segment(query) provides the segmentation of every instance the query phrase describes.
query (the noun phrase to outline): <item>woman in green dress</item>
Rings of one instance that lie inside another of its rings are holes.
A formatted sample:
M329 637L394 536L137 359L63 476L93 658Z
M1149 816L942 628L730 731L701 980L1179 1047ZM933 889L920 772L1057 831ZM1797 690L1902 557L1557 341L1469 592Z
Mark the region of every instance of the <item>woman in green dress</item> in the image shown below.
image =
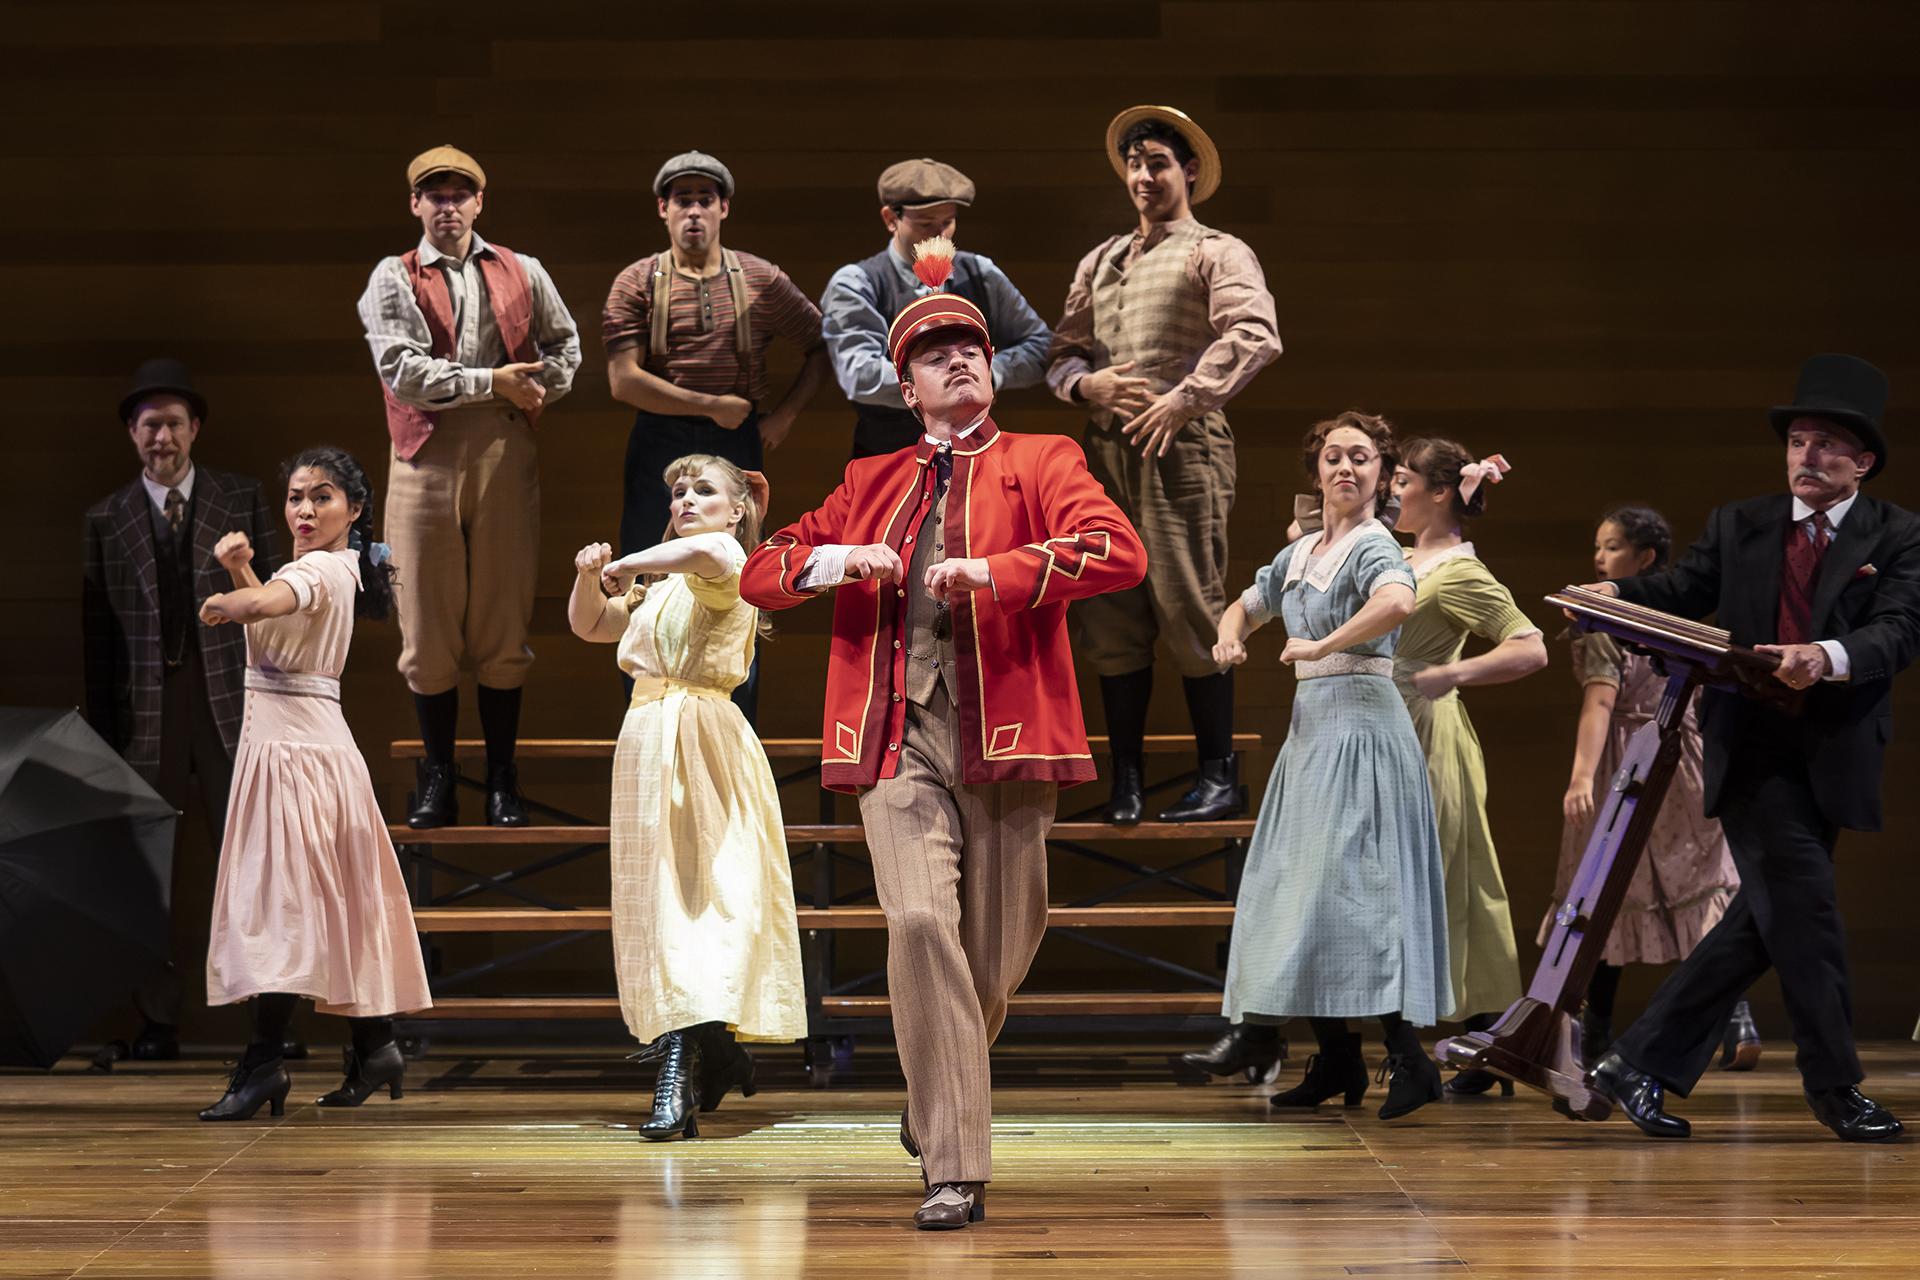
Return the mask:
M1481 747L1458 689L1515 681L1548 665L1548 655L1540 629L1531 622L1462 536L1465 522L1484 513L1488 489L1509 469L1499 454L1480 463L1459 443L1440 438L1408 441L1392 481L1399 507L1394 530L1414 537L1406 556L1417 582L1415 610L1402 626L1392 672L1426 755L1443 858L1453 1004L1469 1030L1484 1030L1522 993L1517 950L1508 898L1486 814L1487 779ZM1509 1095L1513 1086L1488 1072L1471 1070L1456 1074L1446 1087L1453 1094L1481 1094L1498 1082ZM1471 657L1462 657L1468 639L1477 636L1492 647Z

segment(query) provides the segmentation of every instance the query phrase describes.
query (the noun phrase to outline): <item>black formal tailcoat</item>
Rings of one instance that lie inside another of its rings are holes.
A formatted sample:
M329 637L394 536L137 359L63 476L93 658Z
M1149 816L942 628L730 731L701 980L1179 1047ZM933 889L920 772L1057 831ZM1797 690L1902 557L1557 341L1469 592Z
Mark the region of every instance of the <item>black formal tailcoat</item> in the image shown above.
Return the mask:
M1699 715L1705 747L1705 810L1710 817L1719 814L1730 765L1754 750L1787 750L1803 756L1822 814L1838 827L1877 831L1881 824L1881 776L1884 751L1892 733L1891 679L1920 652L1920 516L1862 492L1845 516L1821 562L1811 605L1810 640L1837 640L1847 651L1851 676L1846 682L1821 682L1808 690L1802 712L1790 718L1737 694L1710 689L1700 698ZM1729 504L1711 513L1704 535L1667 570L1618 581L1621 599L1695 619L1713 616L1739 645L1777 644L1779 603L1792 498L1784 494Z

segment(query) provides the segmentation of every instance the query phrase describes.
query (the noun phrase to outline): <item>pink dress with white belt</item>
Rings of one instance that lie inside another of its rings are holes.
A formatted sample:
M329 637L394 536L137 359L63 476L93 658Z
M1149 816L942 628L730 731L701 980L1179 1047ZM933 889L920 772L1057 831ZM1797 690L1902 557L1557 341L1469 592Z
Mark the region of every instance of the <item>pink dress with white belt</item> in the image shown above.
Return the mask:
M341 711L338 680L349 653L360 581L357 551L310 551L273 575L296 593L297 612L248 625L245 712L236 757L214 902L207 966L208 1004L220 1006L272 991L311 997L321 1011L351 1017L376 1017L428 1008L431 999L403 877L362 756Z

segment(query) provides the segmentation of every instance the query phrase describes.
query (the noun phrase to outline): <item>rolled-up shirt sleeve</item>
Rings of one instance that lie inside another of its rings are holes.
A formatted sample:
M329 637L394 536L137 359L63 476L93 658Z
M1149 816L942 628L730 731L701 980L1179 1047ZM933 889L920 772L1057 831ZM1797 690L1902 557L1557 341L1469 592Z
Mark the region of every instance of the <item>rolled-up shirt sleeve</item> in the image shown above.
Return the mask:
M441 410L484 402L492 398L492 369L472 369L460 361L431 355L432 337L399 257L389 257L378 263L357 306L379 379L400 402L429 410Z
M568 393L582 360L582 351L577 325L546 269L537 259L527 255L517 255L527 274L531 298L533 337L543 365L541 380L548 393L546 403L550 404Z
M1076 267L1067 295L1061 319L1053 328L1046 382L1057 398L1072 403L1076 402L1074 391L1081 377L1093 371L1094 347L1092 280L1102 253L1110 250L1116 240L1109 239L1085 255Z
M846 397L858 403L904 408L897 373L886 355L886 336L890 321L882 315L872 294L872 285L859 265L847 265L834 273L821 300L822 330L837 381Z
M1191 372L1172 389L1195 418L1220 408L1244 389L1259 371L1281 354L1274 299L1266 286L1261 265L1249 246L1232 236L1208 235L1195 246L1189 268L1208 293L1209 323L1217 338L1204 349Z

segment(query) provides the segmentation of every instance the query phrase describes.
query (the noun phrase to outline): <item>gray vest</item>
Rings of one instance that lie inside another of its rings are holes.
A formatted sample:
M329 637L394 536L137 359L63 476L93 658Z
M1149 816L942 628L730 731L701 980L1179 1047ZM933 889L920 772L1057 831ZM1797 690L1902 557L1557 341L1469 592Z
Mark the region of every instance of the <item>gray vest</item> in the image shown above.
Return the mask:
M950 482L937 485L934 504L917 533L907 571L907 651L905 693L915 705L928 706L938 685L944 682L949 699L958 704L953 672L954 652L951 608L943 601L935 601L926 594L925 577L930 568L945 559L945 521ZM929 466L940 466L939 454Z

